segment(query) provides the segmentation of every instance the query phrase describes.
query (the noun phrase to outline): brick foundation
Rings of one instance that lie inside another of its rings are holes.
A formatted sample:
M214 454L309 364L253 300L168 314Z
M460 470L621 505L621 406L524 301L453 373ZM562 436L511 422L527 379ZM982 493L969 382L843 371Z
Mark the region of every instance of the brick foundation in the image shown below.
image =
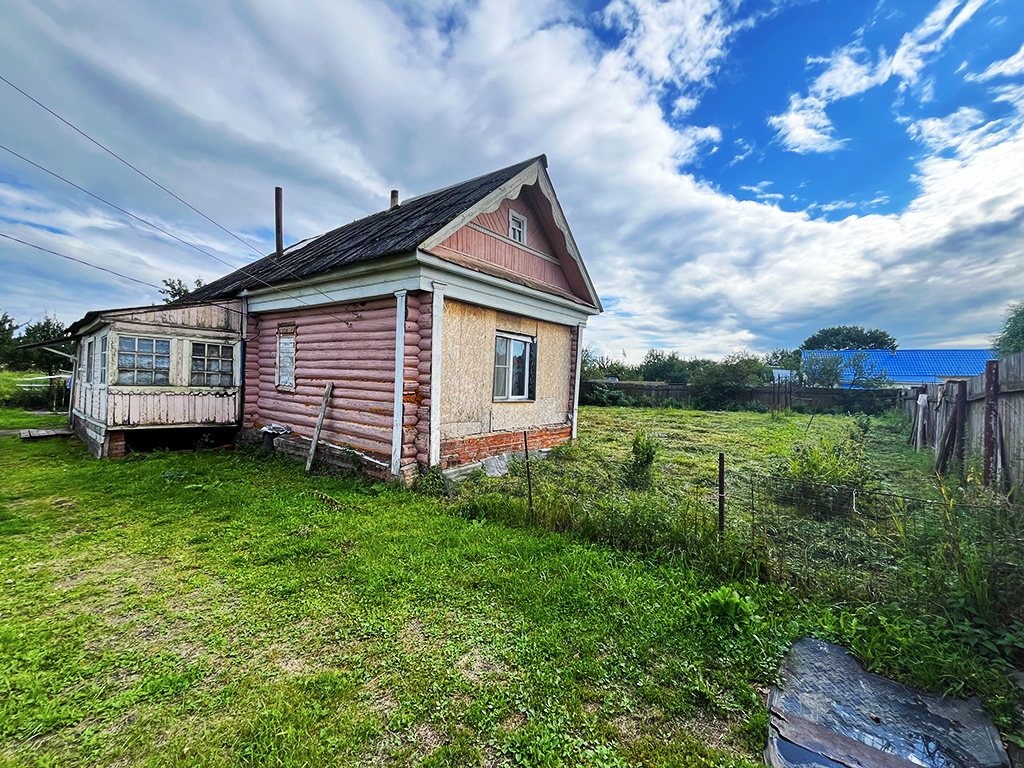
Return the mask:
M126 451L126 446L125 433L122 431L112 431L107 433L107 457L113 459L124 458Z
M441 466L445 469L472 463L488 457L524 451L523 431L511 432L496 432L446 440L441 442ZM572 430L570 425L557 425L527 431L530 450L548 449L564 443L571 439Z

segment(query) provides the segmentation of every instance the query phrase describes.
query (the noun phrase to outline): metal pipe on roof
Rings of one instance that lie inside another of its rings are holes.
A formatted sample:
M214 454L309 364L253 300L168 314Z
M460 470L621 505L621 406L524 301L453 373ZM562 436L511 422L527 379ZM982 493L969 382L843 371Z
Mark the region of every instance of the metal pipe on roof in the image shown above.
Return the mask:
M278 259L283 257L283 189L279 186L275 188L275 220L276 242L276 254Z
M393 208L399 207L399 192L396 188L395 190L391 190L390 205L390 209L395 209Z

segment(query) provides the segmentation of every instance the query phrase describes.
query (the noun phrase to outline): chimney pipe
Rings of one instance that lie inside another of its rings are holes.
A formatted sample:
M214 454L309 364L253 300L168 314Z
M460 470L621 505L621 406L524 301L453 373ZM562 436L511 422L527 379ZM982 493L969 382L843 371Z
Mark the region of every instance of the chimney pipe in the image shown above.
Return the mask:
M399 190L391 190L390 209L395 209L393 208L399 207Z
M275 188L275 220L276 242L276 254L279 259L283 257L283 190L279 186Z

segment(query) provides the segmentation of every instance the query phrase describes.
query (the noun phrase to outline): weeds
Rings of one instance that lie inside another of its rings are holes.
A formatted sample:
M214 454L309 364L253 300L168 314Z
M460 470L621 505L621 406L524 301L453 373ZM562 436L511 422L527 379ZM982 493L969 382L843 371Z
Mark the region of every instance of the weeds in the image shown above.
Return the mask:
M635 490L645 490L650 488L654 480L655 462L661 449L661 444L656 438L646 431L641 429L635 432L632 443L632 454L629 460L622 467L623 484L628 488Z

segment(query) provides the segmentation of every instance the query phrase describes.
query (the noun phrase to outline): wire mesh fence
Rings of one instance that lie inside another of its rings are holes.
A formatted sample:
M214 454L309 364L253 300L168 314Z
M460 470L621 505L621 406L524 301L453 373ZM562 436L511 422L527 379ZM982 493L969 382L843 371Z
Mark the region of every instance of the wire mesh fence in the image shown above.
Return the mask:
M749 524L750 546L759 551L774 581L785 581L805 591L847 598L926 603L958 594L969 594L977 603L994 606L1005 595L1014 594L1024 582L1024 522L1020 508L1004 505L981 506L931 500L756 474L749 479L748 515L739 517L740 528Z

